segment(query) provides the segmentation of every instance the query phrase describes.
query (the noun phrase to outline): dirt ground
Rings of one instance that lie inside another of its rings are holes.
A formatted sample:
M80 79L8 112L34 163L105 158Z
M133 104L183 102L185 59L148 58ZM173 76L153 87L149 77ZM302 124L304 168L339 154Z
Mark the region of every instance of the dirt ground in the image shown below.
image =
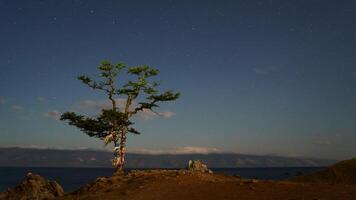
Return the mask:
M216 174L200 173L191 173L186 171L164 170L153 170L151 171L136 171L126 175L118 175L108 178L100 178L91 184L86 186L75 192L58 199L63 200L82 199L95 200L101 199L138 200L157 200L161 199L174 200L222 200L226 199L249 200L356 200L356 185L317 183L296 182L288 181L275 181L249 180Z

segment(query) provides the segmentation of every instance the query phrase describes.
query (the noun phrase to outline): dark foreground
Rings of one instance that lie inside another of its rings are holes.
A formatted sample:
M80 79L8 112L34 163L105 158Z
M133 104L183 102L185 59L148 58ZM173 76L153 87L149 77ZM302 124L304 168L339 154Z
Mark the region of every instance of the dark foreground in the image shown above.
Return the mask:
M46 186L46 191L39 189L36 195L41 195L45 194L52 199L63 200L91 200L105 199L112 200L116 199L125 200L157 200L161 199L174 200L210 200L224 199L255 200L303 200L301 199L309 200L356 200L356 185L342 184L316 183L311 183L295 181L260 181L253 179L242 179L238 177L214 174L195 172L191 172L184 170L150 170L148 171L133 171L127 175L121 174L117 174L110 177L102 177L72 193L64 194L55 183L51 182ZM34 192L25 187L21 187L0 195L0 199L8 200L15 199L38 199L33 196ZM27 184L34 185L32 180L27 180ZM51 192L56 190L61 192L54 192L50 195ZM47 198L38 198L42 200ZM21 192L27 191L26 194Z
M309 199L314 200L318 199L323 200L333 200L337 199L344 200L356 200L356 185L316 183L304 183L289 181L259 181L251 179L239 179L241 178L215 174L201 173L192 173L184 171L156 171L139 171L133 172L125 176L118 175L108 178L101 178L74 193L58 198L63 200L82 199L97 199L150 200L164 199L171 200L189 200L187 199L206 200L228 199L255 200L260 199L269 200L296 200Z
M335 165L312 174L283 181L269 180L243 179L236 176L228 176L220 174L216 174L197 172L185 170L132 170L129 174L119 173L109 177L102 177L98 178L93 182L84 186L72 193L64 194L62 187L55 182L48 181L37 175L29 174L23 182L16 187L0 194L0 199L4 199L8 200L15 199L51 199L64 200L91 199L96 200L100 199L139 200L157 200L161 199L174 200L220 200L220 199L259 200L356 200L356 159L341 162Z
M0 192L5 191L8 187L13 188L23 180L25 175L29 172L36 174L38 174L47 179L57 181L63 188L65 192L72 192L80 188L80 187L93 181L98 177L112 176L114 168L75 168L53 167L0 167ZM275 167L271 168L211 168L214 173L229 175L238 175L244 178L254 178L268 180L283 180L302 175L302 174L306 175L324 169L321 167ZM126 173L134 169L125 169Z

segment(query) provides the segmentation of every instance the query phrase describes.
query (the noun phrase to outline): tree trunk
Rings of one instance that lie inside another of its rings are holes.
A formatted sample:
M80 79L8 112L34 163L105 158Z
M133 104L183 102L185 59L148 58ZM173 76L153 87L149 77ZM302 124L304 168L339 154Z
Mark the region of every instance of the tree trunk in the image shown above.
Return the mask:
M117 171L121 171L123 169L125 161L126 145L126 136L128 128L129 127L123 127L121 131L121 135L120 142L119 152L117 156L118 156L117 158L119 159L117 169ZM128 95L126 102L125 109L124 108L124 113L129 119L129 108L132 102L132 96L130 95Z
M123 127L125 128L122 128L122 132L121 136L120 141L119 153L117 155L117 159L119 159L118 165L117 167L117 171L122 170L124 166L125 162L126 145L126 139L127 127Z

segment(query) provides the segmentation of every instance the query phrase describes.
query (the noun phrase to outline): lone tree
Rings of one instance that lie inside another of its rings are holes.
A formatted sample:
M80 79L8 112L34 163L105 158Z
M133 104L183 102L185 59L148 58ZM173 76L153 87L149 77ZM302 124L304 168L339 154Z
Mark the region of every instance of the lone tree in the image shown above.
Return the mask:
M115 157L112 161L113 166L118 170L123 169L125 156L127 133L139 134L141 133L132 127L134 123L130 120L135 114L147 110L159 114L152 109L159 107L159 102L173 101L179 98L180 94L172 91L167 91L160 93L157 89L159 83L148 80L152 77L158 75L159 71L146 65L132 67L128 67L122 63L113 64L108 61L102 61L98 67L99 73L98 80L94 80L88 76L82 75L78 77L83 83L95 90L103 91L111 102L111 109L103 109L98 117L88 117L71 112L67 112L61 115L61 120L67 120L69 124L77 127L82 131L91 137L96 137L104 140L106 146L107 144L114 143L114 153ZM125 80L130 79L125 83L119 87L117 85L117 76L122 75L126 71L127 72ZM124 98L124 105L117 105L116 98Z

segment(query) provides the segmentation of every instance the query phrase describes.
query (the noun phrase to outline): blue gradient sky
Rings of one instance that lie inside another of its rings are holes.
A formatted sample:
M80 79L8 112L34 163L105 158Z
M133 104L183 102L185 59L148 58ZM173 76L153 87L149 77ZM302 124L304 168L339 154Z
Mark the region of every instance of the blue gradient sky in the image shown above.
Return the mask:
M90 138L55 118L59 113L73 109L84 109L101 103L105 95L95 93L76 80L78 74L95 74L97 64L102 60L123 61L129 65L148 64L161 70L162 89L177 89L183 93L179 101L161 106L161 111L169 111L175 114L169 118L136 118L137 127L143 134L139 136L129 136L128 141L129 149L168 149L186 147L218 148L223 151L243 153L270 154L345 159L356 155L356 24L356 1L293 0L243 1L95 1L63 0L39 1L0 0L0 146L34 146L60 148L77 148L82 147L103 148L102 141Z

